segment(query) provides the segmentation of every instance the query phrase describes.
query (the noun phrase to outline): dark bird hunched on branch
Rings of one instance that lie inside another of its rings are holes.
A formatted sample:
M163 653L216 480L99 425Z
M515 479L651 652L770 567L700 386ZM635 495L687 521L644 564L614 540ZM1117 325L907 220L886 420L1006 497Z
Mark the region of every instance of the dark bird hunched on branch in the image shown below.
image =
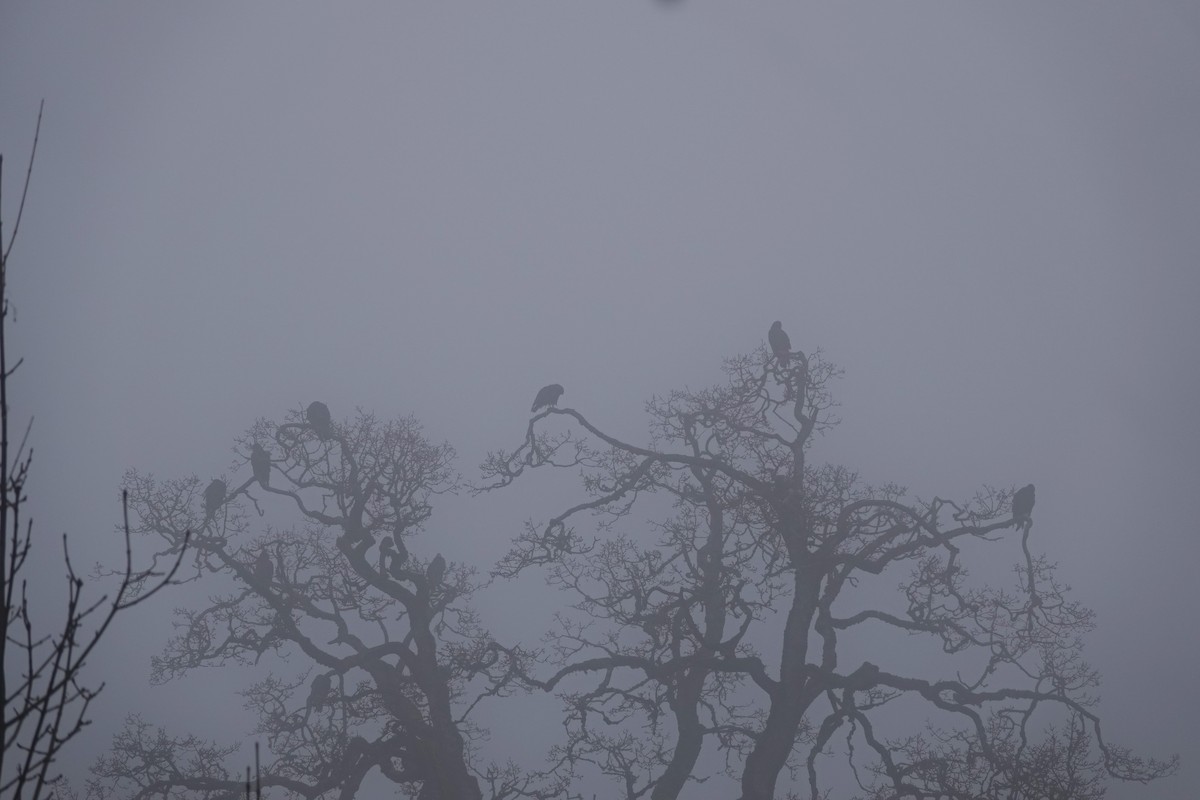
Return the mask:
M530 411L535 412L544 407L556 406L559 399L564 392L564 386L557 384L551 384L540 389L536 396Z
M204 495L206 520L211 519L225 502L227 489L225 482L219 479L213 479L205 490Z
M379 555L379 566L378 571L382 573L387 570L387 560L394 551L393 541L391 536L384 536L380 542Z
M314 401L306 408L306 417L307 421L322 442L332 436L332 421L329 409L325 404L319 401Z
M272 580L274 576L274 564L265 548L260 553L256 560L254 568L254 574L256 579L261 582L269 584Z
M383 573L388 572L388 563L390 558L394 553L394 549L392 537L384 536L380 543L379 553L378 572Z
M306 702L306 706L320 711L328 697L332 688L331 678L328 674L322 673L316 676L311 683L310 692Z
M406 551L397 551L391 555L390 562L388 568L388 573L393 580L398 581L402 581L406 578L403 566L404 561L399 557L399 553L402 552L407 555Z
M439 552L430 563L427 572L426 577L429 584L430 591L440 585L445 575L447 565L443 556Z
M791 348L790 339L783 329L781 321L776 321L771 325L768 335L768 341L774 355L781 367L787 367L790 359Z
M1015 527L1028 529L1032 524L1032 512L1035 501L1035 490L1033 484L1029 484L1017 491L1013 496L1012 505L1013 518Z
M250 458L251 467L255 480L264 488L269 485L271 466L271 459L270 455L262 445L256 442L253 446Z
M402 568L408 557L408 551L402 540L398 537L393 541L393 537L385 536L380 543L379 572L389 574L394 580L403 580Z

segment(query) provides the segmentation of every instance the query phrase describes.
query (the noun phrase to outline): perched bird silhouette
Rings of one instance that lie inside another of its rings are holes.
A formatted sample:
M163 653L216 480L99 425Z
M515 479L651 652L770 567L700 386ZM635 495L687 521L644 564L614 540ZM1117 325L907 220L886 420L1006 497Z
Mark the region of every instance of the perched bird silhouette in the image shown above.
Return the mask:
M205 490L204 495L206 521L212 518L224 503L226 499L226 494L227 488L225 482L219 479L213 479Z
M264 488L269 485L271 466L271 459L270 454L257 441L253 446L250 459L253 474L256 481Z
M306 408L306 417L307 421L322 442L332 436L332 423L330 411L326 405L319 401L314 401Z
M556 406L559 399L564 392L564 386L557 384L552 384L546 386L539 390L531 408L531 412L535 412L544 407Z
M380 542L379 557L379 571L382 572L386 569L386 559L394 549L393 540L391 536L384 536Z
M273 580L274 574L274 565L265 547L260 553L256 560L254 567L254 575L257 580L268 585Z
M396 581L401 581L405 579L405 575L403 566L407 556L407 552L403 548L403 544L401 543L402 550L392 554L388 570L390 576ZM399 558L402 553L406 558Z
M331 678L328 674L322 673L316 676L311 683L310 692L305 706L310 709L321 710L330 693L332 688Z
M383 573L388 571L389 558L395 553L392 537L384 536L380 544L378 572Z
M393 543L393 537L387 536L381 542L380 549L379 572L389 574L395 581L403 580L404 576L402 569L403 565L408 559L408 553L403 541L398 538Z
M782 328L782 323L777 320L771 326L768 333L768 341L774 355L781 367L787 367L790 359L791 349L790 339L786 333Z
M1012 507L1013 518L1015 527L1019 530L1023 527L1027 530L1032 526L1032 512L1035 501L1035 489L1033 484L1029 484L1017 491L1013 496Z
M445 575L447 565L443 556L439 552L429 564L426 576L431 591L441 583Z

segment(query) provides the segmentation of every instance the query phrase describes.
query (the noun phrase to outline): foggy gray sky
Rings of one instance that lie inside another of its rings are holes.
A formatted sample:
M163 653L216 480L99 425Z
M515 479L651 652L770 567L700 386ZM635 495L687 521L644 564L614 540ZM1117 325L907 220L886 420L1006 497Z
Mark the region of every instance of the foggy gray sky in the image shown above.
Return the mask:
M1038 484L1036 540L1099 620L1086 652L1102 674L1107 736L1152 755L1182 754L1183 770L1150 788L1114 784L1111 798L1192 798L1200 776L1197 602L1200 371L1197 358L1200 244L1200 10L1186 2L816 4L611 1L600 3L156 4L6 3L0 11L0 149L6 158L4 219L9 226L40 97L47 109L29 203L10 267L13 353L27 358L15 384L17 414L36 414L32 506L43 551L65 530L84 563L117 557L118 485L124 469L207 478L229 469L232 439L253 421L322 398L339 417L359 406L387 415L415 412L433 438L452 441L468 479L487 450L519 443L536 388L559 381L567 403L619 434L644 436L643 401L654 393L720 381L720 359L758 346L777 317L798 349L819 346L847 371L836 387L844 424L816 445L814 458L850 464L872 482L897 481L918 495L969 496L980 485ZM79 751L101 752L127 710L174 729L238 739L248 730L174 694L207 678L148 689L149 660L170 633L169 609L195 594L184 591L120 620L93 673L110 682ZM562 510L533 483L494 496L445 498L437 507L424 544L487 570L525 519ZM227 677L234 716L245 676ZM500 587L506 602L521 603L521 589Z

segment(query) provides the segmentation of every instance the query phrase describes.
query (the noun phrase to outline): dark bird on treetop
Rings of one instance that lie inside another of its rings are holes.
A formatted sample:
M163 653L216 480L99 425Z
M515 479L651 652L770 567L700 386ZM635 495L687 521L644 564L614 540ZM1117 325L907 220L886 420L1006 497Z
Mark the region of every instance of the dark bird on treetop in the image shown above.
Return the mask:
M1018 529L1023 527L1027 530L1032 524L1031 516L1035 501L1035 490L1033 484L1029 484L1017 491L1013 496L1012 505L1014 524Z
M306 408L306 419L322 442L332 436L332 423L330 411L326 405L319 401L314 401Z
M331 679L328 674L322 673L316 676L311 683L310 692L307 701L306 706L310 708L314 708L319 711L323 706L331 691L332 687Z
M271 582L274 576L274 565L265 547L260 553L255 562L254 571L255 578L259 581L268 584Z
M255 480L264 488L269 485L271 466L271 459L270 454L257 441L253 446L250 461Z
M536 412L540 408L545 407L556 406L559 399L564 392L564 386L557 384L552 384L544 387L538 391L530 412Z
M443 556L439 552L430 563L428 568L426 577L429 584L430 590L440 585L445 575L447 565Z
M204 493L206 520L212 517L224 503L226 499L226 486L225 482L219 479L214 479L208 486Z
M782 367L787 367L790 358L791 348L790 339L783 329L781 321L775 321L771 326L768 335L769 344L775 357Z

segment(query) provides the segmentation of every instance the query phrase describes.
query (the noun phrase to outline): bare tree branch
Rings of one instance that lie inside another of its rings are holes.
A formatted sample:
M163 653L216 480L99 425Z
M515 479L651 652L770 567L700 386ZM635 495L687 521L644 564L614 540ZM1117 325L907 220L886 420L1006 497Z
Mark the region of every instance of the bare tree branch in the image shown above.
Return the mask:
M90 686L84 682L87 663L118 614L149 599L173 581L189 541L188 531L181 536L177 554L164 570L135 568L128 517L127 496L123 496L125 558L115 592L88 603L84 598L84 582L73 567L65 533L62 541L67 607L56 629L34 620L24 571L32 548L32 522L21 519L33 453L27 446L31 421L15 452L10 448L8 384L16 368L8 368L7 341L9 302L7 292L8 261L27 195L42 115L40 110L16 223L5 247L0 226L0 597L6 633L0 640L0 660L3 664L0 691L3 702L3 747L0 751L0 795L14 799L51 797L60 779L54 765L64 747L89 723L87 710L104 685Z

